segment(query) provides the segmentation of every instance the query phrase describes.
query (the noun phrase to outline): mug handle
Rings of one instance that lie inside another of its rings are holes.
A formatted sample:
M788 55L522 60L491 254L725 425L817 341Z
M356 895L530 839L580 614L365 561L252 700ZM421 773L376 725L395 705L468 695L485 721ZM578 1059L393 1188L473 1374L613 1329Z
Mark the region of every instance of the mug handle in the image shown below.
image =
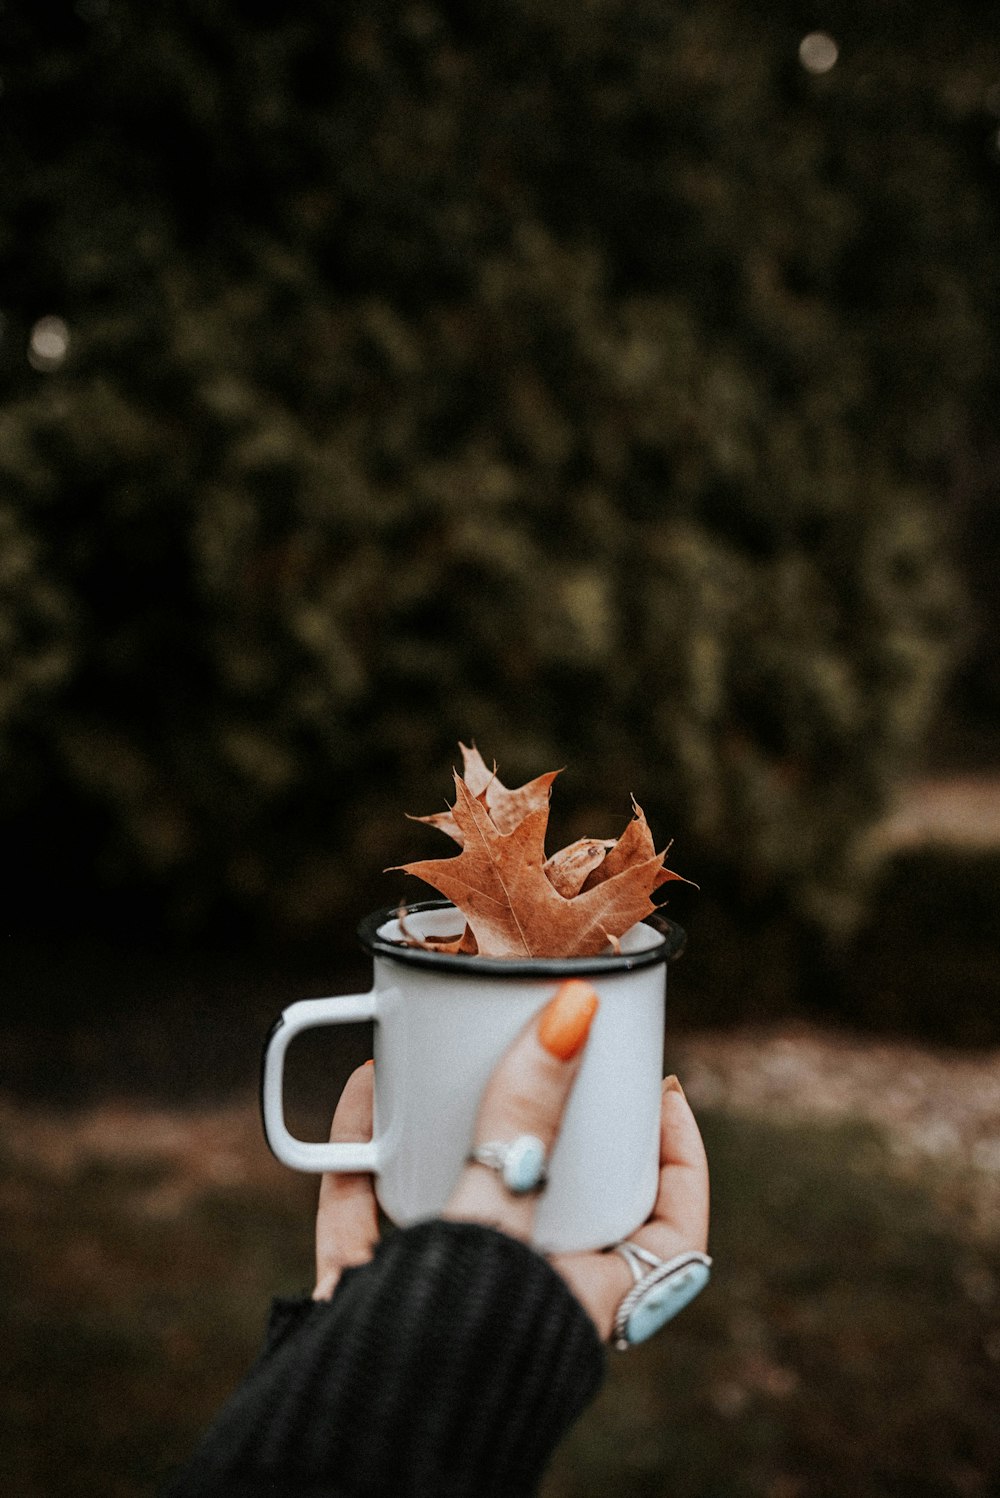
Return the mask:
M374 989L368 993L298 1001L285 1009L274 1024L266 1042L263 1059L260 1097L264 1131L269 1147L278 1160L295 1169L312 1172L373 1172L379 1169L381 1153L378 1141L342 1142L309 1142L297 1139L288 1131L284 1116L284 1067L287 1048L297 1034L315 1027L373 1020L377 1019L377 993Z

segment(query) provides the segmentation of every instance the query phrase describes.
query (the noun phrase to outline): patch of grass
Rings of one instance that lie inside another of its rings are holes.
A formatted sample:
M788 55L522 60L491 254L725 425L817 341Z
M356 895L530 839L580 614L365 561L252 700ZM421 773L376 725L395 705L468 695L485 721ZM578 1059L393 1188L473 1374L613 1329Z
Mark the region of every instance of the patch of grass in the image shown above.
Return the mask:
M6 1231L0 1247L0 1337L5 1348L0 1405L0 1490L28 1498L130 1498L155 1493L168 1469L185 1458L214 1409L236 1383L257 1349L268 1296L301 1290L309 1283L314 1182L289 1174L287 1185L276 1196L239 1188L170 1199L149 1169L102 1164L64 1179L7 1168L0 1189Z
M544 1498L603 1498L612 1492L640 1498L941 1498L947 1495L993 1495L1000 1466L1000 1430L996 1418L1000 1379L1000 1248L972 1247L937 1215L929 1196L892 1178L882 1146L872 1133L851 1128L773 1127L715 1116L705 1121L716 1203L712 1233L713 1281L702 1297L656 1340L613 1361L600 1399L558 1454Z
M714 1115L703 1119L713 1170L715 1271L710 1289L662 1335L625 1357L612 1356L606 1388L557 1455L544 1498L896 1498L990 1498L1000 1464L997 1394L1000 1387L1000 1246L976 1246L938 1212L933 1195L898 1181L877 1135L850 1127L779 1127ZM255 1354L269 1297L308 1285L315 1182L287 1171L275 1189L213 1186L171 1196L178 1182L129 1165L82 1169L68 1179L9 1164L0 1177L5 1234L0 1245L0 1332L5 1350L0 1379L0 1490L26 1498L147 1498L187 1452Z

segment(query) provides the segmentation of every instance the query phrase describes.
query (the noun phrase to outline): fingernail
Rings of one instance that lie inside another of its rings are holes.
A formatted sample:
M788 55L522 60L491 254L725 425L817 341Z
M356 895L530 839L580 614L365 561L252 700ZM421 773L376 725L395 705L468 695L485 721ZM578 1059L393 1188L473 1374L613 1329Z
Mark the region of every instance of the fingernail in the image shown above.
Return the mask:
M364 1062L364 1066L374 1066L374 1058L370 1058Z
M566 1061L577 1055L585 1043L599 1002L598 997L591 985L580 979L570 979L562 983L540 1016L537 1032L539 1041L546 1050L558 1059Z
M672 1074L664 1079L663 1088L664 1093L671 1092L675 1092L684 1097L683 1089L676 1075Z

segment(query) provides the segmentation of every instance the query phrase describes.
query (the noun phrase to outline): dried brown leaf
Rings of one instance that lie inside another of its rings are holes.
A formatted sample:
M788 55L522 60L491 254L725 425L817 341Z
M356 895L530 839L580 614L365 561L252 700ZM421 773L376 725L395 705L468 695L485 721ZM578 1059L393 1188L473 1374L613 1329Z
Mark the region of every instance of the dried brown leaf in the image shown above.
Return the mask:
M490 771L475 746L469 747L460 743L463 760L463 780L470 793L482 801L498 829L505 833L513 830L528 813L547 805L551 787L559 772L549 772L518 788L510 789L499 779L495 765ZM433 826L463 846L463 834L452 811L447 811L409 819Z
M558 893L545 872L544 842L548 819L548 794L544 805L528 811L508 832L499 829L481 796L476 796L456 773L453 815L462 840L462 851L451 859L423 860L400 867L434 886L464 913L481 955L501 957L576 956L594 955L656 908L649 897L662 875L662 858L656 855L634 861L601 881L597 886L569 898ZM539 778L551 785L552 776Z
M598 863L588 875L582 887L587 891L637 863L643 863L655 856L655 848L650 830L642 809L633 797L633 818L619 839L610 846L605 858ZM657 888L669 881L691 882L663 866L652 888ZM670 845L660 857L665 857Z

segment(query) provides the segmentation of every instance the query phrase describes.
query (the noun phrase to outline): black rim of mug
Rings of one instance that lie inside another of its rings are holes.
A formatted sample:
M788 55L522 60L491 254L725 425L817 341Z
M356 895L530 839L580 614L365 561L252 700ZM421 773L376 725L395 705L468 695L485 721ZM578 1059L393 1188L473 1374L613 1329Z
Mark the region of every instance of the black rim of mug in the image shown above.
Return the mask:
M678 924L657 912L641 922L659 934L662 940L654 946L636 951L584 957L541 957L524 959L441 953L386 938L379 934L381 927L400 917L400 907L387 907L369 914L358 926L358 936L363 947L372 955L424 968L496 978L528 977L544 978L624 973L674 960L683 952L687 934ZM402 912L405 917L431 911L456 909L448 900L429 900L406 906Z

